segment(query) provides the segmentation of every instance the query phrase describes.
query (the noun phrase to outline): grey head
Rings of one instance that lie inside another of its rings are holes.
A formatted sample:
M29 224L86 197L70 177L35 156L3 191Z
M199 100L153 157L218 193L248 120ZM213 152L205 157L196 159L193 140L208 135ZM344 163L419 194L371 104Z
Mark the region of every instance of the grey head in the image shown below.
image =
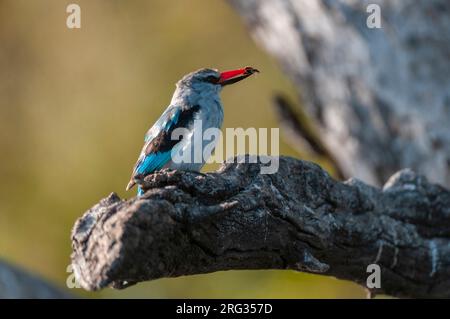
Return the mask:
M220 80L220 74L218 70L206 68L205 68L186 74L181 80L177 82L177 88L183 87L187 87L196 90L205 90L210 89L214 91L220 90L221 86L219 82Z
M184 99L190 102L194 102L199 99L208 96L216 101L219 98L217 96L223 87L230 84L236 83L260 71L251 67L244 67L246 68L221 72L215 69L204 68L190 73L184 76L181 80L177 82L177 88L173 97L173 101Z
M225 71L220 73L218 70L205 68L190 73L184 76L177 84L177 86L189 86L193 87L206 84L212 86L222 87L231 84L236 83L260 71L252 67L246 67L240 69Z

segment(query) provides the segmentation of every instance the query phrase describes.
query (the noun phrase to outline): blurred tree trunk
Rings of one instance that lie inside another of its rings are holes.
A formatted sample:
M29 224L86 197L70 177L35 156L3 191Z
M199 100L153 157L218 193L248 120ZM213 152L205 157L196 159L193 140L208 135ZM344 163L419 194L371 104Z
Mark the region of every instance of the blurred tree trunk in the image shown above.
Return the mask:
M450 186L450 14L450 3L446 0L419 1L407 0L398 1L308 0L228 0L236 11L241 15L254 39L279 61L284 71L292 80L301 93L307 113L318 128L321 138L346 176L354 176L371 183L379 185L397 170L408 167L427 176L430 180ZM381 29L367 28L367 7L370 3L378 4L381 9Z
M56 288L51 285L42 279L28 273L22 269L0 260L0 299L15 299L19 298L24 299L36 298L40 299L67 298L71 298L70 294Z

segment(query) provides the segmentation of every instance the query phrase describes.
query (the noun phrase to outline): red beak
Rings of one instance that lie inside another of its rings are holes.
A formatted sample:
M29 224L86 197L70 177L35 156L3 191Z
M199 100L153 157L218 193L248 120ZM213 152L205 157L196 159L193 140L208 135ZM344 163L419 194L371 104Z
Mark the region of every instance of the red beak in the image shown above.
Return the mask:
M255 73L259 73L260 72L256 69L251 67L246 67L242 69L240 69L227 71L223 72L220 74L220 78L218 83L222 85L223 86L234 83L238 82L246 78Z

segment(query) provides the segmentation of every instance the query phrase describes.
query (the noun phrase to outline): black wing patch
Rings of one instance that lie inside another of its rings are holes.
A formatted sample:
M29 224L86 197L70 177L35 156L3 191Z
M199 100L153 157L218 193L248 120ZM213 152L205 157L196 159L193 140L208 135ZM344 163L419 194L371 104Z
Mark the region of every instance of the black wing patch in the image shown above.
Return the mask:
M199 105L196 105L188 109L179 111L179 115L175 117L177 119L168 125L167 129L162 129L160 133L151 140L147 145L145 151L145 155L153 154L157 152L162 152L162 153L170 151L174 146L182 140L183 136L181 136L179 140L174 140L171 138L173 131L177 128L187 128L194 122L195 115L200 109Z

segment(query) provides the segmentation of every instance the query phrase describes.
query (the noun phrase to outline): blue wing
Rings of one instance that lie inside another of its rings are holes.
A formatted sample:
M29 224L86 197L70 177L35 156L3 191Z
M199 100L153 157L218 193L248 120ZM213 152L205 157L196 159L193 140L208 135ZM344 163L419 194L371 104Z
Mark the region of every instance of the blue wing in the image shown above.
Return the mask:
M147 142L151 140L161 132L161 128L167 131L170 131L172 127L175 127L179 120L182 109L179 107L173 106L169 106L157 121L148 131L145 135L144 141Z
M179 140L172 140L171 137L173 130L179 127L186 127L193 121L195 114L199 109L198 105L189 109L184 110L180 107L176 107L170 106L147 133L145 136L145 143L138 160L134 167L131 179L126 189L128 189L135 185L134 178L137 175L147 175L153 172L161 169L170 161L172 149L179 143ZM139 187L138 194L141 195L142 191Z
M143 156L138 162L135 169L135 173L132 175L137 175L141 174L145 176L164 167L165 164L170 161L171 157L171 151L164 152L158 152L146 155ZM138 187L138 196L143 194L141 187Z

